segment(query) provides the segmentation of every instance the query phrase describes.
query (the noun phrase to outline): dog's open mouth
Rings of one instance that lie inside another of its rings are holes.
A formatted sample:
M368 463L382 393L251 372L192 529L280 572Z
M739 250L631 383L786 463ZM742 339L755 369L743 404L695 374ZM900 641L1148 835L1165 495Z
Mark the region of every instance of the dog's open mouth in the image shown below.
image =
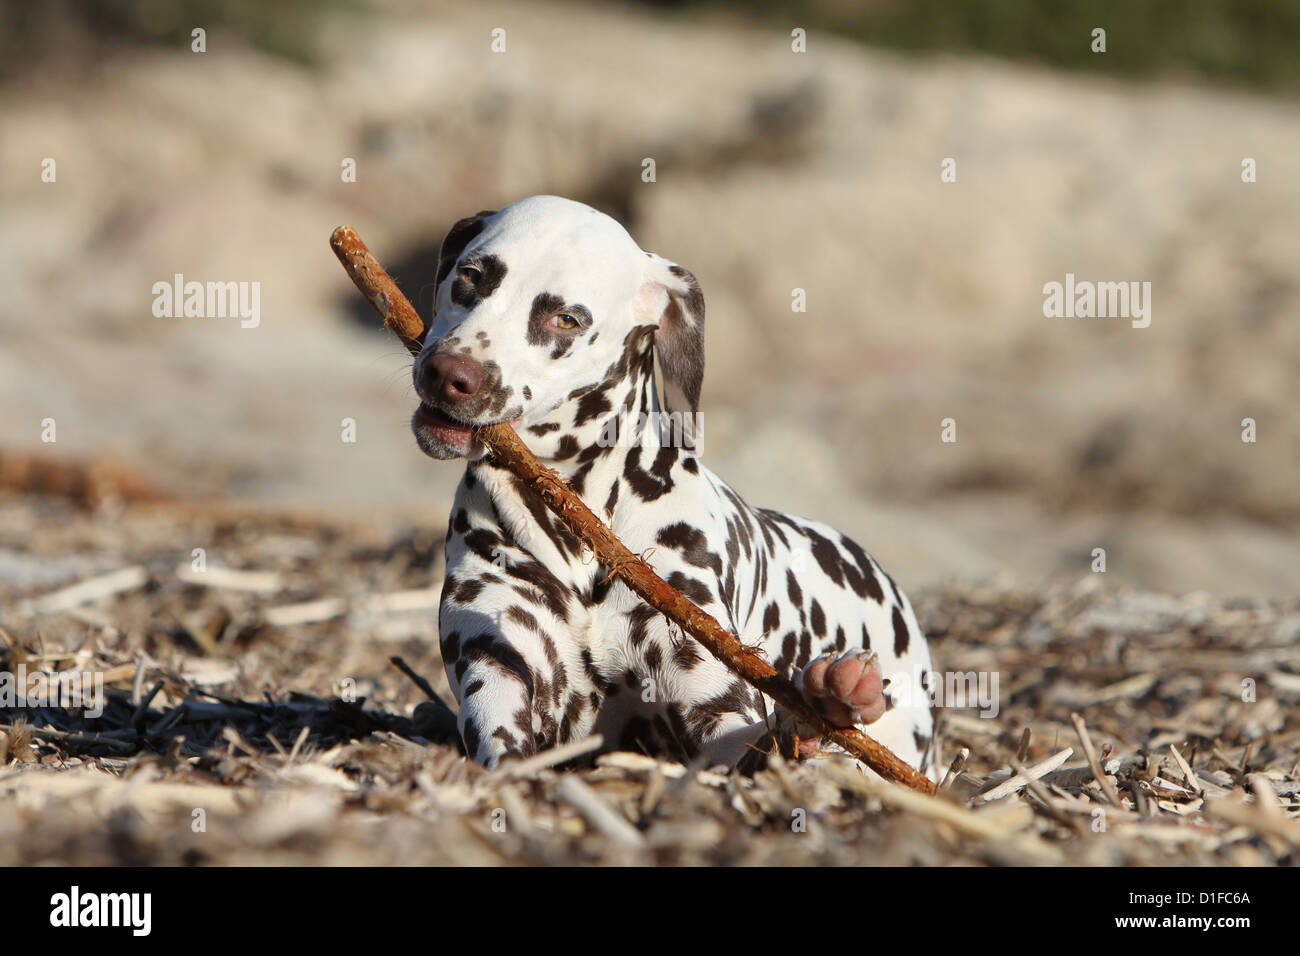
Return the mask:
M435 451L450 451L460 455L469 455L477 443L474 439L474 430L480 426L465 423L422 401L412 419L412 426L422 447L431 454ZM509 423L516 428L520 425L520 419ZM451 457L436 453L434 457Z
M413 421L413 426L446 443L456 445L463 444L468 447L474 426L463 423L427 404L422 402L417 409Z

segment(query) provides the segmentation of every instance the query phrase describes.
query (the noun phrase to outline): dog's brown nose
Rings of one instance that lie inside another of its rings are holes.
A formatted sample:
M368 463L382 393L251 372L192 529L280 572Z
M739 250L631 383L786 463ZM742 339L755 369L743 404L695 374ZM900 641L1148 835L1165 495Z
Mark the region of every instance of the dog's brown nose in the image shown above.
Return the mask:
M454 405L473 397L482 385L483 370L480 364L464 356L447 354L433 354L424 361L419 370L418 391L425 400L441 400Z

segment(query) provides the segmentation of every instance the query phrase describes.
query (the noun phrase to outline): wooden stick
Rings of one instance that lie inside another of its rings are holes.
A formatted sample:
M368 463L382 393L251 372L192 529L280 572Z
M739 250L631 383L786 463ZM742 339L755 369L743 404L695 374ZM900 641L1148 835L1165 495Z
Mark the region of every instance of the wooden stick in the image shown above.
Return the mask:
M28 726L27 731L35 737L56 743L71 751L75 748L81 751L96 747L103 747L125 754L134 753L138 747L136 743L107 737L102 734L84 734L61 731L51 727L37 728ZM13 737L14 726L10 724L0 724L0 730Z
M1169 748L1180 770L1193 794L1203 794L1203 789L1199 779L1192 768L1175 746L1171 743Z
M962 770L970 753L969 747L962 747L951 763L938 785L937 792L941 792L945 789L952 778Z
M75 607L142 587L149 582L149 574L143 566L136 565L121 569L68 586L36 599L23 602L18 606L18 614L24 616L48 615L69 610Z
M483 780L520 780L535 776L538 771L549 768L592 752L599 749L605 743L602 734L592 734L582 739L548 749L522 760L504 762Z
M835 728L811 707L791 681L782 677L757 650L746 646L711 616L658 576L643 558L632 553L586 505L559 474L541 464L506 422L475 429L475 437L503 464L520 477L617 578L623 581L634 593L688 633L732 671L886 779L903 784L927 794L935 794L935 784L875 740L855 728ZM419 316L351 227L339 227L331 236L331 246L358 288L376 308L386 323L414 355L420 350L425 326Z
M1057 846L1048 843L1032 831L1017 831L1016 824L998 824L998 818L982 811L977 812L946 800L927 800L918 795L896 787L888 787L854 771L847 763L839 760L827 760L821 771L845 789L878 799L887 807L913 813L921 817L943 823L978 839L1007 846L1039 862L1062 863L1065 857Z
M1101 765L1083 719L1078 713L1071 713L1071 721L1081 744L1093 775L1110 803L1118 808L1122 806L1118 795Z
M397 335L413 356L417 354L422 346L425 331L422 319L388 274L373 256L354 230L347 225L335 229L330 238L331 247L358 289L365 295L382 317L386 327Z
M587 822L614 842L631 849L642 849L646 847L646 837L621 814L607 803L604 799L577 776L570 774L561 778L557 786L557 795L573 806Z
M1067 747L1052 756L1029 768L1023 768L1018 758L1015 763L1023 769L1014 772L1011 778L1000 783L989 791L979 795L978 800L983 803L1000 799L1039 779L1062 765L1073 754L1073 750Z

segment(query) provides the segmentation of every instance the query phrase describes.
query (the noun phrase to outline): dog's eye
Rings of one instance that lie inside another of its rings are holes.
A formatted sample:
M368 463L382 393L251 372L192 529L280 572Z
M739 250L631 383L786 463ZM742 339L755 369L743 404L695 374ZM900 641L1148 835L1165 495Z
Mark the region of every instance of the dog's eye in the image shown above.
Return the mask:
M579 328L581 324L575 316L567 313L559 313L553 316L553 321L558 329L567 330L571 330Z
M472 284L476 284L482 275L481 270L474 266L466 264L459 267L459 276Z

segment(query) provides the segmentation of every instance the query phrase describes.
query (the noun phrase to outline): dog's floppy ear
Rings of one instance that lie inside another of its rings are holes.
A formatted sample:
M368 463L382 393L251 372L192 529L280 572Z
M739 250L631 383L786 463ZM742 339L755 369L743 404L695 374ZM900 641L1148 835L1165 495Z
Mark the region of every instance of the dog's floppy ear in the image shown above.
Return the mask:
M638 306L658 319L655 343L664 377L664 403L668 411L681 413L684 417L698 412L704 371L704 297L695 276L688 270L659 256L647 254L647 277L638 296Z
M436 279L437 286L449 275L457 260L469 242L483 230L486 218L495 214L496 210L482 210L474 215L458 220L451 228L441 244Z

